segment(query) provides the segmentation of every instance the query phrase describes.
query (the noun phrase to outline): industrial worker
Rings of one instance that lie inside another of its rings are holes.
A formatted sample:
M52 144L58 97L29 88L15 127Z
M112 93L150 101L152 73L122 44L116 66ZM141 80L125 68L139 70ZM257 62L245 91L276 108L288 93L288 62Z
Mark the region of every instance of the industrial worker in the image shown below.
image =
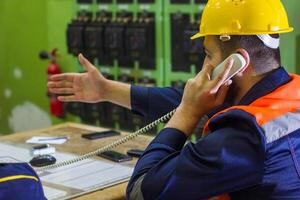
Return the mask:
M296 75L289 75L281 65L279 45L280 40L279 34L293 31L289 25L286 12L280 0L241 0L237 1L221 0L209 0L203 12L200 27L200 32L192 38L204 37L204 43L206 55L202 70L193 78L187 81L184 92L170 88L142 87L130 85L105 79L98 70L80 54L79 59L88 72L81 74L66 74L53 76L48 84L50 91L63 95L58 98L62 101L73 101L94 102L109 101L128 108L153 120L177 108L175 113L166 125L149 145L138 162L127 188L127 198L151 200L155 199L170 200L178 199L195 200L212 198L251 199L300 199L300 77ZM227 68L220 73L216 79L211 79L211 73L215 67L233 53L240 53L246 61L246 67L230 80L224 82L234 61L227 62ZM208 116L209 120L204 128L203 137L195 143L189 142L185 144L199 121L203 116Z

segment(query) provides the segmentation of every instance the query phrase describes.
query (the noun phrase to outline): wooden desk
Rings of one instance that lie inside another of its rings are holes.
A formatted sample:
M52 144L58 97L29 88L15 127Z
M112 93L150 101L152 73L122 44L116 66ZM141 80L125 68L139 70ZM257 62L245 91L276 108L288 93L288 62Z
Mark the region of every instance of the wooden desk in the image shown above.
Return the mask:
M61 145L54 145L58 151L74 153L80 155L87 153L112 142L113 141L129 133L122 132L121 136L117 136L98 140L92 141L87 140L81 138L81 134L90 132L95 131L102 131L107 129L92 126L84 125L73 123L66 123L58 125L52 126L48 128L37 130L19 133L14 134L0 137L0 141L7 141L19 143L25 143L25 141L33 136L49 136L53 135L58 136L69 135L71 140ZM91 193L75 198L77 200L85 200L89 199L96 200L110 200L125 199L125 192L127 183L122 183L102 190ZM127 149L137 148L144 149L148 145L152 138L147 136L140 136L135 139L117 147L115 150L121 152L126 153ZM134 166L137 159L135 159L128 164Z

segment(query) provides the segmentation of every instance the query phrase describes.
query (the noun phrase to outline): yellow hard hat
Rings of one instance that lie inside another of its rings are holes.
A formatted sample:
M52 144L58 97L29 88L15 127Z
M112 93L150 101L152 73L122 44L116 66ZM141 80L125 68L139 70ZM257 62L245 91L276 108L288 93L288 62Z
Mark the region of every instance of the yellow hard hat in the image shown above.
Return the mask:
M274 34L285 33L293 31L293 28L289 26L287 14L280 0L209 0L204 9L200 25L199 32L190 39L195 39L201 37L209 35L247 35L270 34Z

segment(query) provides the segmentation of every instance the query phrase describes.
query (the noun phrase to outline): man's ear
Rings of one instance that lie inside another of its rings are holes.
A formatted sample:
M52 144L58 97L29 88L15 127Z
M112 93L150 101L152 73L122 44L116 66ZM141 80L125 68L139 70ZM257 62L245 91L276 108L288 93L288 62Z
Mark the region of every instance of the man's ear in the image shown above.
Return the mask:
M241 49L237 49L236 52L236 53L240 53L238 54L242 55L246 62L246 66L242 71L237 74L239 76L241 76L245 70L249 67L250 63L250 57L248 52L244 49L240 48Z

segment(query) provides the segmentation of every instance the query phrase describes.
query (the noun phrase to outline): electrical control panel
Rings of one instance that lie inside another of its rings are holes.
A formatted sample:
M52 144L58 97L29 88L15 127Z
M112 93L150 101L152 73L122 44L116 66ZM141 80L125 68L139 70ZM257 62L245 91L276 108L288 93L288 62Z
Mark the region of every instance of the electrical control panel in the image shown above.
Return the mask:
M82 52L107 78L141 86L172 87L183 91L187 79L195 76L201 69L204 58L203 45L203 39L191 40L191 36L198 32L201 16L206 0L75 0L69 8L73 14L63 27L63 20L59 26L65 30L65 39L66 43L62 43L60 49L66 49L67 55L61 55L67 58L65 63L74 67L73 71L84 71L77 60L77 55ZM94 104L70 103L65 104L68 113L79 118L81 122L95 125L132 131L136 130L149 123L145 118L131 113L128 109L122 108L107 102L102 102ZM52 13L56 13L54 4L62 4L57 2L52 5ZM156 133L160 126L152 132ZM48 35L55 35L54 31Z

